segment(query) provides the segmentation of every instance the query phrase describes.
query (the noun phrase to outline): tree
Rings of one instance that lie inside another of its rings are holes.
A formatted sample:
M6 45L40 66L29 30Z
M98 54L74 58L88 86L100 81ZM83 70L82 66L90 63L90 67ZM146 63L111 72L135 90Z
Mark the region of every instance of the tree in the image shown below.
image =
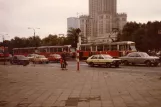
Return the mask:
M131 22L127 23L124 27L121 35L120 36L120 41L133 41L137 44L136 45L137 50L142 51L155 50L153 49L157 50L161 49L161 36L159 33L158 35L158 30L160 30L161 28L161 22L156 21L154 22L150 22L149 20L149 22L141 24L142 23Z
M49 36L44 38L43 40L42 38L42 45L44 46L48 46L59 45L59 40L57 36L58 35L55 35L49 34Z
M72 45L72 47L77 48L78 38L79 35L81 31L79 28L74 29L76 28L70 28L68 31L67 38L68 43L67 41L67 43Z

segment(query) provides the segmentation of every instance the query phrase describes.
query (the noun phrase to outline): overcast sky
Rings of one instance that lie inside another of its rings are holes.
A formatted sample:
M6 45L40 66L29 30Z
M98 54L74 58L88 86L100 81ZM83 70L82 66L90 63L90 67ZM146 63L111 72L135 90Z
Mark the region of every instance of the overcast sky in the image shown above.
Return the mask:
M70 17L76 17L77 13L82 14L88 14L88 0L0 0L0 34L8 33L10 35L5 38L7 39L12 38L15 36L26 37L31 36L33 35L33 31L31 29L27 29L28 27L41 28L36 30L36 34L41 36L39 37L43 38L49 34L59 34L66 33L67 25L67 18ZM161 20L161 0L118 0L118 13L123 12L127 13L128 17L128 21L145 22L150 21Z

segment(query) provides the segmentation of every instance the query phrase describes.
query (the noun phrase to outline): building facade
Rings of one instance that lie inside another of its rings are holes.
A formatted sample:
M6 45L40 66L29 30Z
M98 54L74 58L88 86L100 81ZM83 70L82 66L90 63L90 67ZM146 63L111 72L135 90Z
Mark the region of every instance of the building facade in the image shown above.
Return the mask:
M75 17L70 17L68 18L67 19L67 30L69 30L71 28L80 28L80 22L79 18Z
M117 0L89 0L89 16L80 16L80 28L82 32L82 35L88 39L86 40L93 42L93 41L97 42L104 41L108 41L110 39L116 40L117 38L117 33L112 31L114 30L112 29L118 29L120 31L122 30L127 21L127 15L124 13L118 14L117 11Z

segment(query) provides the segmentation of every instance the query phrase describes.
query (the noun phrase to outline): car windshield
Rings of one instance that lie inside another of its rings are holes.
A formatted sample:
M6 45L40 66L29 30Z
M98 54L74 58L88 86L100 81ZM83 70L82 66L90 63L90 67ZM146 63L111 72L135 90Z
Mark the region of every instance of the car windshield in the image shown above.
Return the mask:
M148 57L150 56L146 53L141 53L139 54L143 57Z
M109 55L104 55L102 56L106 59L112 59L113 57Z
M40 54L39 58L45 58L45 56L41 55Z
M54 57L60 57L60 55L58 54L54 54L50 56Z
M32 57L36 56L36 54L29 54L28 57Z
M25 56L21 55L17 56L18 60L19 59L27 58Z

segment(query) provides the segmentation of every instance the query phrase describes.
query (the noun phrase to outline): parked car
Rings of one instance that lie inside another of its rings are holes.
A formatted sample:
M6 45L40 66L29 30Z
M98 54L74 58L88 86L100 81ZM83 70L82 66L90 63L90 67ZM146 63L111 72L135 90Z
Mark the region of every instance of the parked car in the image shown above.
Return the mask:
M29 64L29 59L26 57L22 55L16 55L14 56L10 59L10 63L13 64L24 65L25 66Z
M33 61L33 63L49 63L48 57L47 59L44 55L39 55L35 56L35 57Z
M48 60L51 62L59 62L61 58L62 57L58 54L51 54L50 56L49 54Z
M153 66L151 65L158 66L159 62L159 57L149 56L147 53L143 52L131 52L133 53L129 53L127 56L121 57L120 58L124 64L125 65L133 64L131 65L140 64L144 64L148 66Z
M121 62L121 60L120 59L116 59L110 56L111 55L103 54L99 54L97 55L92 55L92 56L88 58L86 62L88 62L86 63L90 65L88 66L93 66L97 65L102 66L111 67L112 66L119 67L119 66Z
M32 62L33 62L34 58L39 55L37 54L30 54L26 57Z

